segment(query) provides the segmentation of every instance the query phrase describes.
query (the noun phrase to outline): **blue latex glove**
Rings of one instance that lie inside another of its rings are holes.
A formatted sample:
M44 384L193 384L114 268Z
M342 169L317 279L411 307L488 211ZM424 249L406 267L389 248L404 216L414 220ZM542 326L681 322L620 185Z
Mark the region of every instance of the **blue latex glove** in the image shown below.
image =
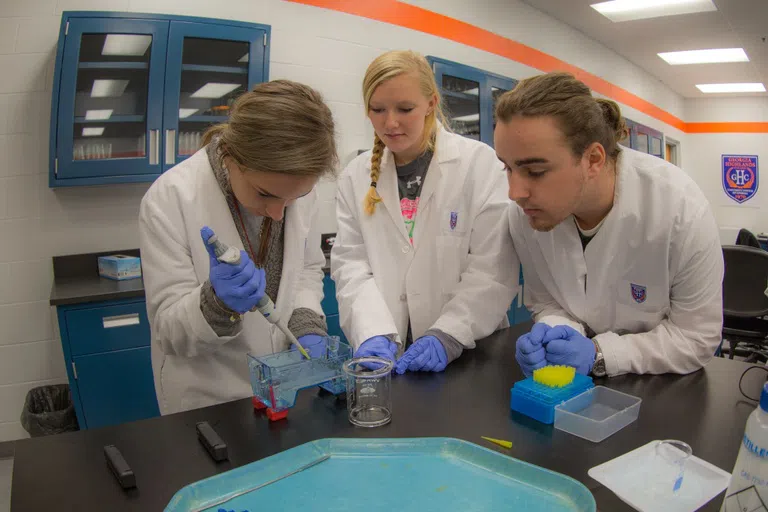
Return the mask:
M593 367L596 357L596 348L592 340L584 336L570 326L559 325L550 329L544 336L544 343L546 347L546 359L548 364L555 365L565 365L574 367L579 374L588 375Z
M208 226L201 228L201 236L205 247L209 255L210 262L209 279L217 297L228 307L238 313L242 314L253 309L265 295L266 280L264 270L256 267L245 251L240 251L240 261L237 265L233 265L219 262L216 258L213 249L206 242L214 233Z
M324 336L313 334L308 334L297 338L297 339L302 347L307 351L311 358L325 358L327 351L327 338ZM291 344L291 350L297 350L295 345Z
M363 342L354 354L353 358L376 356L390 360L394 363L396 358L396 354L398 347L396 343L391 341L387 336L374 336ZM377 369L382 366L377 364L378 365L364 365L373 370Z
M448 364L446 351L439 339L433 336L423 336L415 341L405 352L397 362L395 369L398 374L403 374L407 371L423 371L440 372L444 370Z
M530 332L519 337L516 343L516 359L523 372L526 377L530 377L536 369L546 366L547 363L544 345L545 334L551 329L547 324L541 323L535 323Z

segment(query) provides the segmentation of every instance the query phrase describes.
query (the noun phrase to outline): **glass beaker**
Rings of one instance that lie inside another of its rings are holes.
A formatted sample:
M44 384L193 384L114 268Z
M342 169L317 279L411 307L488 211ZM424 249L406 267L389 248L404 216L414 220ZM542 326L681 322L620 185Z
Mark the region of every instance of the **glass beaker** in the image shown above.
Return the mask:
M692 456L692 448L685 442L674 440L664 440L657 443L654 450L654 457L653 472L649 483L651 491L654 495L667 498L676 495L683 484L684 471L687 460Z
M391 374L394 364L391 360L372 356L352 359L345 362L343 368L346 376L347 390L347 402L349 421L356 426L365 427L376 427L385 425L391 421Z

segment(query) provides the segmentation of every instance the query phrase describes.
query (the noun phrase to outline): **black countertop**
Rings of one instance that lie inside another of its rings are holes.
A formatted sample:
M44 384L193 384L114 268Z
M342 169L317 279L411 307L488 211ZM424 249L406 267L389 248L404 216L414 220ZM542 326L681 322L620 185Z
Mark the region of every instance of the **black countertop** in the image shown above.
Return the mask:
M50 305L55 306L66 305L131 298L137 297L141 298L145 297L144 287L142 278L119 281L103 278L98 275L97 260L99 256L113 254L122 254L139 255L138 249L133 250L65 256L58 256L53 258L54 278L50 296ZM330 259L326 256L326 262L323 268L324 273L330 273Z
M595 382L643 398L638 420L597 445L515 413L509 410L510 387L523 377L514 360L514 341L531 326L523 323L479 341L477 350L467 351L441 374L416 373L392 377L393 417L390 425L374 429L355 428L348 422L346 408L332 396L321 396L313 389L301 391L288 419L271 424L262 412L254 412L249 399L123 425L16 442L11 499L11 511L53 510L102 511L162 511L176 491L188 484L313 440L331 437L452 437L471 441L531 463L569 475L584 483L593 492L600 511L631 511L614 494L586 475L588 469L656 439L681 439L691 444L695 455L729 472L733 468L748 415L756 408L739 393L738 381L748 364L715 358L705 369L690 375L622 376ZM120 488L106 467L102 448L115 443L135 471L138 488L126 492ZM195 422L208 420L229 446L230 461L216 464L196 439ZM753 371L744 378L744 391L755 397L765 379L763 372ZM483 442L481 435L514 441L514 447L508 451ZM722 494L700 510L717 511L722 502Z

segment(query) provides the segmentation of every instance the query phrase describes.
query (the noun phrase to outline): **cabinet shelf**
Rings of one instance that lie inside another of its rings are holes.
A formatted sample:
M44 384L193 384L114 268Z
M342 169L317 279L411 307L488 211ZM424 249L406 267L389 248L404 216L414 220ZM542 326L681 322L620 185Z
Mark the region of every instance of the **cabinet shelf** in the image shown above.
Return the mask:
M191 116L184 118L179 119L179 123L220 123L227 122L229 116L215 115L217 116L199 115L197 116Z
M79 69L91 69L95 70L106 69L129 70L149 70L149 64L145 62L81 62L77 65Z
M182 71L190 71L212 73L222 73L235 74L248 75L248 67L233 67L225 66L205 65L183 64L182 67Z
M98 120L94 119L87 119L84 117L75 117L73 121L77 124L93 124L116 123L133 123L144 122L146 116L140 115L119 115L109 117L111 118Z

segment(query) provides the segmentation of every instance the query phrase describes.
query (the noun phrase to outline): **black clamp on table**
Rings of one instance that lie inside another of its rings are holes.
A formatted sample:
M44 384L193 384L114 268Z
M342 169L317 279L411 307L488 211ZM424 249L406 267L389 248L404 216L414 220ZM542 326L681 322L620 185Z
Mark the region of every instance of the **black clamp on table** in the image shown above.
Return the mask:
M211 456L217 463L228 459L228 453L226 444L210 425L207 421L205 421L196 423L196 429L199 441L201 442Z

